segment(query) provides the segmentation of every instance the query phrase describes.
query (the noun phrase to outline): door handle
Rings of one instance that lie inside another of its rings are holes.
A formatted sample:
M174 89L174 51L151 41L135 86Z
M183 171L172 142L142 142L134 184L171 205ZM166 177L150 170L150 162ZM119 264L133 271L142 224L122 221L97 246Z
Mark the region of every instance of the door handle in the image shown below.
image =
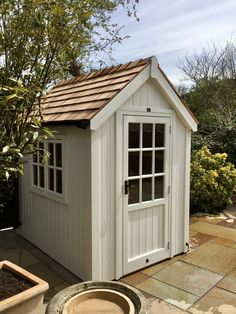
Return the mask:
M129 181L127 180L126 179L124 184L125 188L125 193L126 195L129 194Z

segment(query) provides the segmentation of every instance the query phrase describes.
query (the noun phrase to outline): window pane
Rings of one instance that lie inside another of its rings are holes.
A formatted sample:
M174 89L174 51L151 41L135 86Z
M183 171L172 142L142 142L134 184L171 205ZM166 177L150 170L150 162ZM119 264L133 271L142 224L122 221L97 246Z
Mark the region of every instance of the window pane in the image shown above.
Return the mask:
M44 168L45 167L41 166L39 168L39 186L43 188L44 188Z
M143 124L143 146L144 148L148 147L152 147L153 146L152 143L152 137L153 125L149 123L150 124Z
M33 155L33 162L36 163L38 162L37 157L37 153L36 151Z
M56 170L56 192L62 194L62 171L60 170Z
M58 167L62 167L62 145L58 143L56 143L56 166Z
M164 151L155 151L155 173L163 173L164 171Z
M129 123L129 143L128 147L131 148L139 148L140 146L140 140L139 142L140 136L140 124L138 123Z
M129 189L128 204L132 204L139 203L139 179L134 179L136 180L129 180Z
M49 186L48 185L49 190L54 191L54 169L49 168L48 171L48 184Z
M155 199L162 198L164 197L164 176L158 176L160 177L155 177Z
M152 151L143 151L142 156L142 174L152 174Z
M53 143L48 143L48 151L50 155L49 154L48 164L50 165L54 165L54 147Z
M130 176L134 176L139 175L139 160L140 152L129 152L129 161L128 168L129 170L128 175Z
M163 124L155 124L155 147L164 147L164 129L165 125Z
M37 186L38 184L38 169L37 165L33 165L33 184Z
M142 200L143 202L146 201L152 200L152 178L146 178L142 180Z
M44 143L40 142L39 145L39 149L38 153L39 157L39 163L42 164L44 156Z

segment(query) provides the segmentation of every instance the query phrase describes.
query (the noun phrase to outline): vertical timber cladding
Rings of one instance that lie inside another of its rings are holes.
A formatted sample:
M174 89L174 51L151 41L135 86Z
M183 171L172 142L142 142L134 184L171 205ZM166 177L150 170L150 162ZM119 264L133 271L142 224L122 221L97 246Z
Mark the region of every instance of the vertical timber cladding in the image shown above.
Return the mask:
M123 175L124 179L123 226L123 265L124 275L131 272L159 261L170 256L169 243L169 196L170 154L170 118L158 117L136 116L124 116L124 148L123 167L124 171Z

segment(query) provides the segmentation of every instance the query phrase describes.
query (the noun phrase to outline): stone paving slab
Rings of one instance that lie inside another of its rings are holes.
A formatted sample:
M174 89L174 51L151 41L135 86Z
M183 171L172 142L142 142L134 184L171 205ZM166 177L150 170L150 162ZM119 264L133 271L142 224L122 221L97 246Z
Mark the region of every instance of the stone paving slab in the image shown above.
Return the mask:
M146 279L136 286L139 289L146 292L151 295L155 296L155 297L167 302L180 308L185 310L189 308L191 306L199 299L197 296L174 287L150 277L150 278Z
M192 225L191 226L191 230L192 230L206 234L216 237L218 237L229 240L236 239L236 230L232 228L222 226L218 225L211 224L204 222L198 222Z
M198 267L194 265L186 263L182 261L177 261L153 276L153 278L166 283L180 289L200 297L206 293L218 283L223 277L223 276L215 273L203 268Z
M204 268L222 275L226 275L234 269L236 264L236 250L228 247L213 243L211 241L201 246L197 249L183 257L182 260L188 263L193 264L199 267Z
M192 306L189 310L190 313L197 314L205 314L203 313L216 314L220 313L223 314L235 314L236 312L236 294L230 292L216 287L212 289L207 293L207 294Z

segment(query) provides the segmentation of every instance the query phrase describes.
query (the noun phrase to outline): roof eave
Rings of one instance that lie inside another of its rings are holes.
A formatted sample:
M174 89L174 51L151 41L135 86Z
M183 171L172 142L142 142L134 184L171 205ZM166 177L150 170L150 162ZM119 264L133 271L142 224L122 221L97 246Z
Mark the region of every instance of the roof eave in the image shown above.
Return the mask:
M89 129L90 127L90 121L92 120L86 119L83 119L79 120L71 120L53 121L47 121L43 122L43 125L45 126L49 126L66 125L74 125L78 127L78 128L85 129Z

